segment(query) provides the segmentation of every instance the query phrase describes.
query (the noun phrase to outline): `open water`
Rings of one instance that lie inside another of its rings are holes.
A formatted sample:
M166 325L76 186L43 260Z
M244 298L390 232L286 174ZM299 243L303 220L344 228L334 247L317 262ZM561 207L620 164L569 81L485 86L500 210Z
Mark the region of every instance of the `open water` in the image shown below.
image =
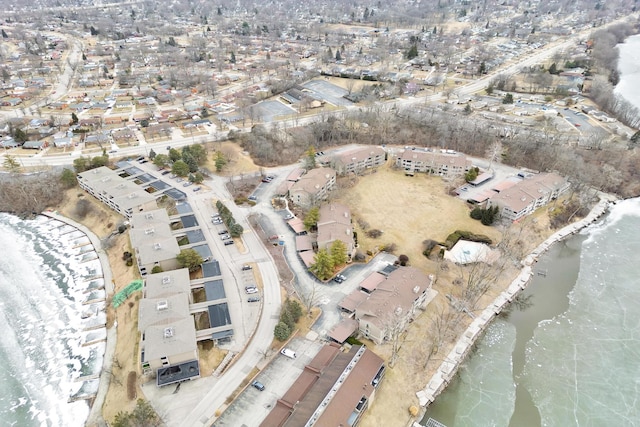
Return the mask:
M72 401L77 397L91 395L97 390L97 380L78 381L79 377L99 373L104 352L104 328L92 327L105 322L100 303L89 303L105 297L101 290L101 266L86 236L56 221L40 217L34 220L23 220L7 214L0 214L0 245L2 252L0 259L0 329L2 336L0 340L0 425L24 427L39 426L83 426L89 412L89 405L83 400Z
M640 307L640 198L619 202L602 222L587 229L580 234L554 246L536 265L535 271L545 274L536 276L523 295L530 296L530 306L492 324L456 380L429 408L424 421L431 417L450 427L467 426L526 427L537 426L640 426Z
M640 35L635 35L626 39L624 43L618 45L619 52L618 67L620 74L620 80L614 92L620 95L635 106L636 108L640 109L640 83Z

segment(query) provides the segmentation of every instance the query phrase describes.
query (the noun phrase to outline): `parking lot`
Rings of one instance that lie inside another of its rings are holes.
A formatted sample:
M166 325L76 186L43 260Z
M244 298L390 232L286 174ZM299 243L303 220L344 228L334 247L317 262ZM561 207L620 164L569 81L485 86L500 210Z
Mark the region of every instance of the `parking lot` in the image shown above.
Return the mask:
M227 426L233 427L242 426L258 426L264 419L280 397L282 397L289 387L293 384L304 368L320 350L322 343L301 338L295 338L286 347L296 352L296 358L292 359L280 354L272 355L273 359L257 377L256 379L266 387L262 392L249 385L213 425L218 427Z
M313 80L303 84L302 86L310 90L315 94L317 98L322 99L336 106L349 106L353 104L342 96L348 94L348 91L327 81L321 80Z
M297 111L289 106L275 100L271 100L267 101L264 101L257 104L253 107L255 110L255 115L265 122L270 122L279 116L285 116L297 113Z

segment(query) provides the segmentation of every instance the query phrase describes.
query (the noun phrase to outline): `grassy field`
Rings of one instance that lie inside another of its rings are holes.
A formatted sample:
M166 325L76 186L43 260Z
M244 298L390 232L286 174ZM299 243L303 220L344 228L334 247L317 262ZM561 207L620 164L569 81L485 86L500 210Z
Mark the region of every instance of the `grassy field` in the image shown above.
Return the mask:
M396 255L404 254L409 257L411 265L430 271L435 268L434 263L426 259L422 254L422 242L428 238L442 243L448 235L456 230L464 230L486 235L496 241L500 240L500 233L496 228L484 226L478 221L470 219L468 206L461 200L447 195L445 185L441 178L420 174L410 177L399 171L387 167L381 169L376 173L360 178L354 187L343 191L338 201L350 206L355 223L361 252L365 252L389 243L395 243L397 247ZM383 231L382 236L376 239L368 238L363 228L357 224L367 223L369 229L377 229Z

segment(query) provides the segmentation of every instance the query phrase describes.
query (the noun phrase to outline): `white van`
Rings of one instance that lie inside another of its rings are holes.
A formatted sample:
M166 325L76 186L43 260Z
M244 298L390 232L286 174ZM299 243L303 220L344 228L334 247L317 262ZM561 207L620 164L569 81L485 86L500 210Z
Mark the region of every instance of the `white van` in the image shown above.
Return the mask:
M283 348L281 351L281 354L292 359L294 359L296 358L296 354L294 351L287 348Z

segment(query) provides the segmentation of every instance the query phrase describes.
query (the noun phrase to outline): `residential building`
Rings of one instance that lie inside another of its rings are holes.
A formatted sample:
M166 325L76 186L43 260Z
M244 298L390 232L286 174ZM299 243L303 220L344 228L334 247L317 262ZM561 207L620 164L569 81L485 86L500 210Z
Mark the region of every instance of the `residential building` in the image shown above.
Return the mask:
M329 250L334 241L341 240L345 245L347 252L347 256L351 258L355 250L355 243L353 235L353 229L350 210L347 206L336 203L331 203L320 206L317 227L317 245L318 249L325 249Z
M449 177L463 174L469 170L472 166L472 162L466 158L466 155L450 150L418 149L405 149L396 159L395 163L397 167L404 169L406 173L412 175L417 172L428 173L441 176Z
M335 185L336 181L336 171L330 168L320 167L309 171L296 182L291 187L289 191L289 197L292 202L301 207L307 209L326 199L329 193Z
M547 204L558 197L570 187L570 183L566 179L555 173L541 173L526 178L492 196L487 202L487 207L490 208L497 206L501 217L512 221L516 221L532 213L537 209Z
M342 352L338 344L330 344L323 347L307 366L282 398L278 399L274 407L260 426L265 427L294 427L307 425L328 426L357 426L363 414L375 398L375 392L385 373L384 360L363 346L354 346L347 352Z
M376 278L370 281L375 284L369 293L359 289L348 295L340 306L344 310L353 314L358 323L359 333L379 344L386 340L391 339L393 335L402 331L405 327L415 316L418 309L424 307L430 294L433 278L415 267L400 267L386 274L386 279L382 280L377 272L371 274ZM363 283L369 281L365 279Z
M144 371L154 370L156 374L156 381L158 386L162 386L193 379L198 378L200 374L196 337L196 332L193 318L189 314L188 305L184 304L181 318L171 318L153 323L140 330L142 332L140 345L141 363ZM140 320L145 321L147 316L151 318L168 310L171 303L167 300L150 300L142 299L141 308L146 300L152 305L151 309L140 313ZM186 300L186 295L181 296Z
M134 213L141 212L153 209L157 209L157 205L155 197L143 190L136 184L121 177L114 171L106 167L101 167L78 174L77 178L80 187L88 192L114 210L124 216L130 218Z
M134 249L137 261L138 267L142 276L150 273L154 267L158 266L164 271L174 270L179 267L176 257L181 252L176 238L173 234L166 209L155 209L157 210L141 213L133 214L130 221L131 225L130 234L131 244Z
M344 151L329 157L327 162L339 175L358 174L368 169L371 169L383 165L386 161L386 152L381 147L371 146L363 146Z

